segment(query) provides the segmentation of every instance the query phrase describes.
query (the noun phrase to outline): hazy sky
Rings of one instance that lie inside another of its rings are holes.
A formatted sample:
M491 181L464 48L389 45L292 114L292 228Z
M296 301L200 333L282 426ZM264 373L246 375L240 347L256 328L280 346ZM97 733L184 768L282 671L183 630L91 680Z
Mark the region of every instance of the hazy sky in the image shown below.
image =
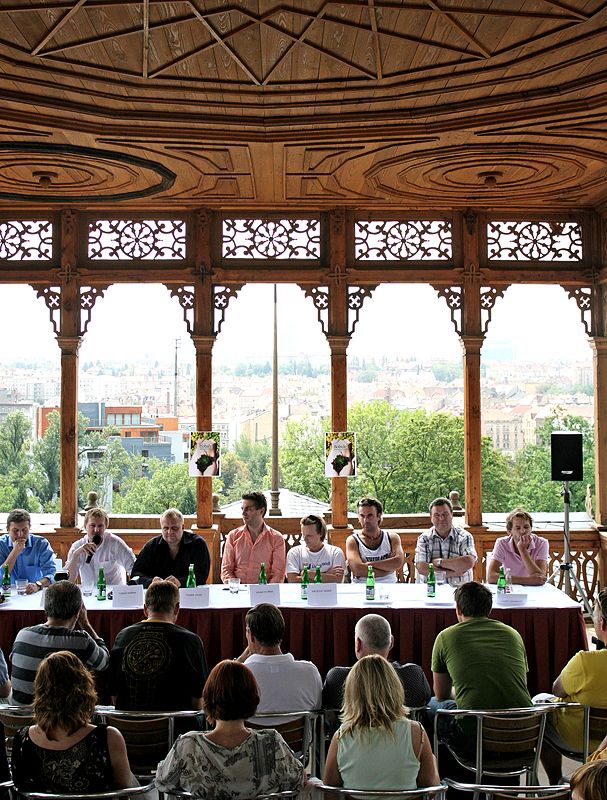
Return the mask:
M81 361L98 360L132 361L145 360L172 361L175 339L180 339L180 360L193 359L193 348L185 327L180 306L165 287L156 285L121 285L110 287L93 309L92 320L80 351ZM420 358L453 360L461 358L461 350L446 304L428 285L383 285L366 300L349 350L349 354L363 356L416 356ZM576 305L559 286L512 286L496 304L485 346L488 350L510 344L516 359L521 361L566 360L591 360L591 354ZM246 285L231 303L213 353L219 364L271 358L272 336L272 287L268 285ZM3 301L0 328L2 361L42 358L59 359L59 352L52 331L46 306L28 286L3 286L0 290ZM281 358L300 357L327 358L329 351L312 303L296 285L279 285L279 349Z

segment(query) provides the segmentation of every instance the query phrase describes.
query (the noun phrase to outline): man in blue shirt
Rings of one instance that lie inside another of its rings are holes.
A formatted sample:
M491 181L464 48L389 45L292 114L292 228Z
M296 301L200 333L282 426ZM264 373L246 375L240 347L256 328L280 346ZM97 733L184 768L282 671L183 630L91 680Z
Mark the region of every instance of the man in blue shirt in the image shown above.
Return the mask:
M0 536L0 564L4 573L4 567L8 566L12 583L21 578L27 580L26 594L30 594L39 591L52 583L56 568L52 549L47 539L30 533L31 519L29 513L23 509L14 509L9 514L7 520L7 527L8 533Z

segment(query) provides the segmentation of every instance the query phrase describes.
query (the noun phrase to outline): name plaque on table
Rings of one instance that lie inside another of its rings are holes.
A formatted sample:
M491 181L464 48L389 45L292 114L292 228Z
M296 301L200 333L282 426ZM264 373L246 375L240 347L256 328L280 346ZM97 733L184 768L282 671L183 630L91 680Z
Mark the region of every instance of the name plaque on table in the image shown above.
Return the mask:
M496 594L496 605L503 606L521 606L526 605L528 596L527 593L513 593Z
M280 605L280 588L279 584L252 584L249 586L250 596L250 604L254 606L260 603L270 603L276 605Z
M209 586L196 586L198 587L186 588L180 588L179 592L180 596L180 604L181 608L189 608L191 609L209 607Z
M308 605L312 607L320 607L335 606L337 603L337 585L334 583L329 583L325 584L309 584L308 589Z
M143 608L143 585L117 585L112 587L112 608Z

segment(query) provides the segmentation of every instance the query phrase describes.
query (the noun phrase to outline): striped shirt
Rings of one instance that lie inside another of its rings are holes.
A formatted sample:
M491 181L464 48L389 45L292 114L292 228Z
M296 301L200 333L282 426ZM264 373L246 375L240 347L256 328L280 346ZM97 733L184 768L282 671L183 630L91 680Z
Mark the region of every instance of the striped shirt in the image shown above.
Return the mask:
M12 668L12 698L16 704L30 705L33 699L33 685L38 665L50 653L62 650L70 650L87 666L94 670L100 671L105 669L109 662L109 652L102 639L93 639L86 631L74 630L64 627L52 627L46 624L41 624L24 628L16 636L11 654Z

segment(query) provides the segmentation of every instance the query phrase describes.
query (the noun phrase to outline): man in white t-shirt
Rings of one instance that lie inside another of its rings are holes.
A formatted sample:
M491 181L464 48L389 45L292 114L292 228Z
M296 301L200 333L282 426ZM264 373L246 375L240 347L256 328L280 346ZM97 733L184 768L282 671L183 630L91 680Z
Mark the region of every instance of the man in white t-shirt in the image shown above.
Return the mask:
M360 499L357 505L358 518L361 525L361 530L350 535L346 541L346 555L353 583L363 583L366 579L369 565L373 567L376 582L397 583L397 572L404 564L404 555L399 534L393 531L382 530L380 526L383 510L381 502L375 498L365 497Z
M83 525L86 532L85 536L73 543L68 553L66 569L70 581L75 581L78 574L83 585L96 584L100 567L104 569L104 574L107 585L124 585L126 581L126 574L131 572L135 559L134 551L119 537L106 530L110 520L102 508L91 508L86 512Z
M314 579L316 567L319 566L323 582L342 582L344 574L345 560L343 552L339 547L326 543L327 527L323 519L315 515L308 515L300 520L302 544L293 547L287 552L286 570L288 582L300 582L304 566L308 566L310 582Z
M238 659L251 669L258 683L260 692L260 702L257 710L257 714L280 713L291 711L309 711L321 708L322 690L322 682L318 669L312 662L295 660L291 653L282 653L281 644L285 628L284 618L280 610L271 603L262 603L249 610L246 615L246 629L247 647ZM273 724L274 720L268 720L269 724ZM276 722L286 721L279 718Z

